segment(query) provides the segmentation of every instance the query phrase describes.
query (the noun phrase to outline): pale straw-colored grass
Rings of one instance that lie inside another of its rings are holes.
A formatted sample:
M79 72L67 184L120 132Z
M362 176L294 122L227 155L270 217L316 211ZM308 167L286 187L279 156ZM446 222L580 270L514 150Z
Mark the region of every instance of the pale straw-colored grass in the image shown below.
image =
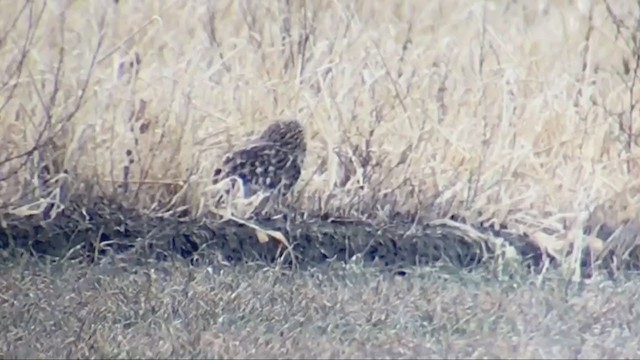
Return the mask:
M0 166L1 174L18 173L0 184L1 204L19 203L36 183L34 175L43 162L49 162L54 176L67 169L71 191L120 192L129 203L146 210L179 194L174 202L203 212L211 195L210 177L221 156L275 119L298 117L305 125L310 146L300 182L298 205L307 210L357 212L354 202L395 198L395 210L427 213L436 206L444 216L454 212L475 219L501 221L516 229L535 231L543 227L567 232L582 224L595 206L609 201L603 217L614 223L638 215L638 147L619 127L637 123L639 90L633 91L635 61L629 28L619 32L603 1L467 1L463 0L293 1L223 1L60 1L47 2L4 1L0 5L0 107L0 160L26 151L52 136L54 140L26 160L23 156ZM633 27L640 14L634 2L618 0L608 2L618 19ZM55 76L61 45L65 49L61 73ZM19 77L16 71L24 48L28 48ZM58 89L54 104L50 105L54 88ZM83 84L91 76L82 99ZM141 64L134 65L136 52Z

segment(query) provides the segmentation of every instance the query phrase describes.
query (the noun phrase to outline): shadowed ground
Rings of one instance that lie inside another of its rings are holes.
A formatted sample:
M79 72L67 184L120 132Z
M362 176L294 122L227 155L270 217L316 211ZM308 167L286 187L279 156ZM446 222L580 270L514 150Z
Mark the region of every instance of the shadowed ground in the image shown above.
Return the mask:
M505 279L476 273L472 275L438 270L413 270L403 277L396 277L371 269L335 263L321 269L290 272L250 265L208 270L167 263L138 266L118 262L92 267L77 265L39 265L27 260L21 264L5 265L0 276L0 318L3 324L0 330L1 357L37 358L86 357L113 358L188 358L264 358L277 357L300 358L443 358L522 357L545 358L633 358L639 355L640 320L638 307L640 292L637 280L614 282L597 280L581 286L571 285L551 272L542 280L535 276L523 275Z
M547 258L553 267L559 262L525 234L517 234L505 228L497 229L467 224L462 220L445 219L428 222L400 218L383 224L359 220L336 219L296 212L275 216L264 216L251 219L249 225L231 219L223 220L211 216L193 220L186 220L146 215L103 198L85 205L80 202L70 202L64 210L51 219L46 219L41 216L19 217L7 217L0 231L0 249L6 250L8 255L15 256L24 252L34 255L43 255L65 260L82 258L92 262L109 254L132 253L142 259L168 260L176 257L190 260L194 264L234 264L257 261L307 267L334 261L348 262L354 260L379 267L399 270L407 266L446 263L459 268L465 268L486 263L490 260L509 260L514 264L525 264L540 269ZM581 262L584 276L591 274L592 261L589 252L585 250ZM616 264L627 269L636 267L636 262L627 257L625 262ZM603 264L610 267L611 263L607 257L602 256ZM284 237L286 244L278 240L278 235ZM264 230L278 234L268 236Z

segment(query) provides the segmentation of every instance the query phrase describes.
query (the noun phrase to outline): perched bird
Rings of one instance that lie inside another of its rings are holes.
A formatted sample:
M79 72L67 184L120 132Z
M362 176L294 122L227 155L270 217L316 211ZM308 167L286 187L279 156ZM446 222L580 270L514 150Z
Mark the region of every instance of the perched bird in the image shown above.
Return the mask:
M244 197L248 197L260 191L265 192L272 196L279 198L289 193L300 177L302 167L306 153L306 143L303 126L296 120L285 120L276 122L267 127L258 138L248 143L242 147L226 155L223 159L222 166L214 171L213 179L214 184L231 177L236 177L241 180L244 190Z

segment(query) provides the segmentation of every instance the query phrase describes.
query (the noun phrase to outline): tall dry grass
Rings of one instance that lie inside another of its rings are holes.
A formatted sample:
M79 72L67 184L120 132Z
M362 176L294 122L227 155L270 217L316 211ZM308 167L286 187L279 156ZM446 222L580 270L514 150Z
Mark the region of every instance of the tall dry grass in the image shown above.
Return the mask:
M202 213L207 210L211 191L210 176L221 155L276 118L297 117L305 124L310 148L298 190L298 204L302 209L384 217L396 211L426 214L436 208L441 216L456 212L472 219L500 221L518 229L533 231L542 227L564 231L582 225L594 209L607 221L617 222L638 215L638 78L640 74L640 39L635 35L640 17L639 5L629 1L477 1L463 0L403 1L399 0L359 1L69 1L5 1L0 3L0 201L6 211L29 213L73 194L119 194L123 200L146 211L167 211L181 205Z

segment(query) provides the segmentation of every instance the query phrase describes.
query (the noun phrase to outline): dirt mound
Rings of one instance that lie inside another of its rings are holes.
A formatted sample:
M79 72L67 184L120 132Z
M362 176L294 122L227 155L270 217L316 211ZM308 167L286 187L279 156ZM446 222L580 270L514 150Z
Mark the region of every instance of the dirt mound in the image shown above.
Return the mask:
M546 246L527 234L517 234L505 228L500 229L465 223L464 219L444 219L421 223L400 219L392 223L382 225L360 220L339 219L294 212L276 216L265 216L243 221L237 219L207 218L184 220L143 214L114 201L102 198L90 202L74 200L53 218L46 220L41 215L21 216L5 216L0 231L0 246L10 256L25 252L38 256L42 255L63 259L82 259L92 261L111 254L133 253L137 256L166 260L178 257L197 263L219 262L232 264L247 261L257 261L299 266L317 265L329 261L361 261L366 264L397 269L415 265L431 265L437 262L445 262L460 268L474 267L489 261L514 262L540 269L561 264L562 260ZM629 225L613 233L613 237L596 253L586 246L579 260L583 275L590 275L595 263L608 269L634 269L638 267L637 249L629 238L633 228Z

